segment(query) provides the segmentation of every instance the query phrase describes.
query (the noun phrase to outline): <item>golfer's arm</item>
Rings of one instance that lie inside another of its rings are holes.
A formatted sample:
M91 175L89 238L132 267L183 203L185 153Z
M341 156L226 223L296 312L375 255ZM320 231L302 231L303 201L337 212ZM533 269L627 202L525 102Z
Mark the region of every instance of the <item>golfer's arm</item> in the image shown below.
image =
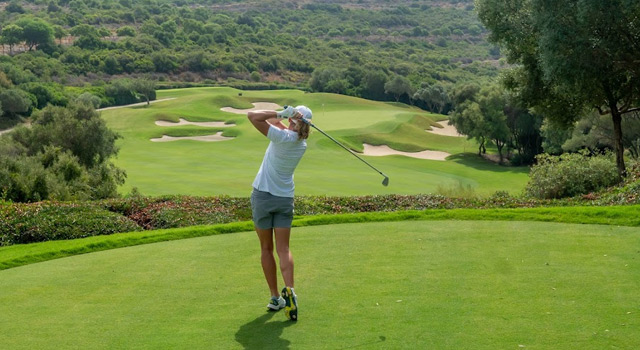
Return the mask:
M267 121L270 119L274 119L278 117L275 111L252 111L247 114L247 116L250 121L256 129L266 136L268 132L270 125Z
M268 119L267 122L272 125L282 130L287 129L287 128L288 127L281 123L280 119L276 118L272 119Z

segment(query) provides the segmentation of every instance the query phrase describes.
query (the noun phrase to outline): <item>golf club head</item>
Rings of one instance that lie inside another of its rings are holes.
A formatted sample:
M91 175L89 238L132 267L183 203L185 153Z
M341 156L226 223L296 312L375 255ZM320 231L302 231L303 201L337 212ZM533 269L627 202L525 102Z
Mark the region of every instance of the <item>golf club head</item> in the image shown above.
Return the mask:
M382 183L384 187L388 186L389 182L389 177L386 177L386 175Z

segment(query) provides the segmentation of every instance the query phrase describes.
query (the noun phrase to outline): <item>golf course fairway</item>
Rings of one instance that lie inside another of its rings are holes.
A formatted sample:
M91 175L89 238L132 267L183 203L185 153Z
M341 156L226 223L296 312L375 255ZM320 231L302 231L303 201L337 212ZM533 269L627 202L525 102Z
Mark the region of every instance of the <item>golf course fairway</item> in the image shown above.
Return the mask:
M3 349L459 349L634 349L640 342L640 250L640 233L633 227L511 221L404 221L331 225L295 228L292 237L300 312L297 324L286 320L283 313L266 313L268 293L259 262L259 245L253 231L148 244L58 259L0 271L0 327L3 331Z
M428 113L415 107L396 103L379 102L329 93L308 93L298 90L248 91L221 87L159 90L157 94L158 102L150 105L103 110L101 114L108 126L122 136L117 142L120 152L113 162L128 173L126 182L120 189L120 193L129 193L135 186L142 194L151 196L177 194L202 196L221 195L249 197L252 184L269 141L251 126L245 115L221 111L224 107L253 108L252 103L267 102L281 105L308 105L314 112L313 122L321 129L356 151L362 151L364 143L374 145L387 145L397 151L416 152L428 150L449 153L447 160L418 159L400 155L378 157L362 155L365 159L390 177L389 187L381 186L383 177L314 129L308 141L308 148L295 173L296 195L358 195L435 193L442 189L470 188L480 195L488 195L500 190L520 194L528 179L528 168L499 166L477 156L477 142L462 137L444 136L426 132L447 116ZM175 138L204 136L221 141L211 142ZM192 124L219 122L227 125L206 127ZM159 140L175 140L170 142L153 142Z

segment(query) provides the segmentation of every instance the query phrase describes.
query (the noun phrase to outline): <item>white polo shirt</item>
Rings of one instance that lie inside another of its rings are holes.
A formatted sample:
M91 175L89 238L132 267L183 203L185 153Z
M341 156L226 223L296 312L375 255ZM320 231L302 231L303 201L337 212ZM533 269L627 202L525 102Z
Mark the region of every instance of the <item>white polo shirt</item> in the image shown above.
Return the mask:
M294 187L293 174L295 169L306 150L307 145L305 140L298 140L298 136L297 132L286 129L280 129L270 124L267 137L270 141L264 156L262 163L253 183L253 187L259 191L268 192L275 196L284 197L294 197Z

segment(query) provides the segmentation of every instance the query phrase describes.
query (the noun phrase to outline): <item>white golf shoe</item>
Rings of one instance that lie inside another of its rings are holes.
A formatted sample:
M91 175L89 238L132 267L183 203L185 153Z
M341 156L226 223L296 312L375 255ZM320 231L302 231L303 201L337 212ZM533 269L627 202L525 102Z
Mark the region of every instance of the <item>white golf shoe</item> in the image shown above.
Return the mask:
M271 297L271 299L268 305L267 306L267 311L278 311L286 306L286 302L284 298L280 296L281 297Z

